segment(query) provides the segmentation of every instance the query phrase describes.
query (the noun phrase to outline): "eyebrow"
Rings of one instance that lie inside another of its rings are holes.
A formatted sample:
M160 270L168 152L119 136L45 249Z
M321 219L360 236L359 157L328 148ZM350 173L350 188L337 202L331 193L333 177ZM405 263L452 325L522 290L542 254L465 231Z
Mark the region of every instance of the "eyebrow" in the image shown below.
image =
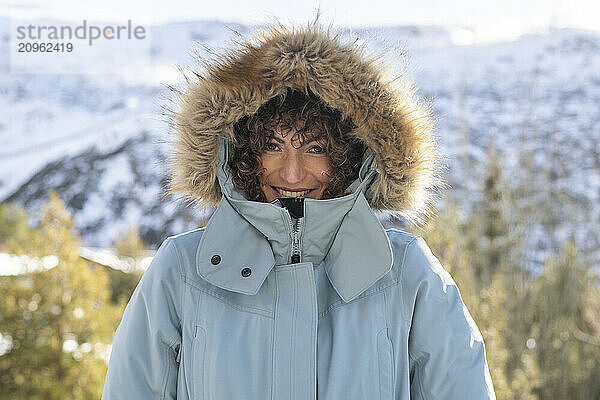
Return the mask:
M274 139L276 141L281 144L285 144L284 140L276 136L272 135L271 134L270 139ZM316 137L311 139L303 143L303 147L304 146L317 141Z

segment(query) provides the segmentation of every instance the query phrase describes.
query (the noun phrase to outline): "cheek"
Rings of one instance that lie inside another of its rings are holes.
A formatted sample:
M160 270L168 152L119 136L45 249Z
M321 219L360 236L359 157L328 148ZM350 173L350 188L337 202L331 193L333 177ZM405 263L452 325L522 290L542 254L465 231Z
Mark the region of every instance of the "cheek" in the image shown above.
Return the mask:
M314 175L316 176L317 180L323 184L328 184L331 179L331 174L332 174L330 165L328 161L323 161L316 164L314 170Z
M262 176L265 177L269 175L274 171L277 169L277 168L275 160L271 157L266 156L262 156L261 158Z

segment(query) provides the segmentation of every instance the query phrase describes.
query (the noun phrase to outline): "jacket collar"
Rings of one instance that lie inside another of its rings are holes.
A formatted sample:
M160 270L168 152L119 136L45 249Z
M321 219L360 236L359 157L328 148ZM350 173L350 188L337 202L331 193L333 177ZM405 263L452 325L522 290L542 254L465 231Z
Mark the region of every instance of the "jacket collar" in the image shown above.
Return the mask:
M256 295L273 266L289 263L291 237L287 210L274 204L248 201L233 185L227 166L228 146L224 141L221 147L220 161L217 173L223 196L207 225L197 249L196 257L197 271L207 281L223 289L250 295ZM365 190L378 176L374 154L369 152L365 155L358 179L349 188L350 193L339 198L324 200L306 199L302 243L302 261L309 261L316 265L322 262L328 278L338 294L346 302L350 302L391 270L393 260L391 248L386 233L370 207L364 195ZM252 273L245 278L241 273L244 268L250 268ZM216 254L221 259L216 265L211 261Z

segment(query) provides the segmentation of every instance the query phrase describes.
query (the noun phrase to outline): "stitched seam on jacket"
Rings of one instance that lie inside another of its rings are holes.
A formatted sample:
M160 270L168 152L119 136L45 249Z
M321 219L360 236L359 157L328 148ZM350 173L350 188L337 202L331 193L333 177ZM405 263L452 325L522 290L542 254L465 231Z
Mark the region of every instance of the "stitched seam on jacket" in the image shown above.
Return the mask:
M392 366L392 386L393 390L392 394L396 393L395 392L396 386L396 367L395 358L394 345L392 339L388 336L389 343L391 348ZM389 334L389 323L388 319L389 315L388 300L385 290L383 294L384 296L384 305L385 309L384 316L386 326Z
M293 269L291 272L293 279L294 284L293 289L293 293L294 305L292 319L292 326L291 331L293 340L292 343L292 352L291 350L292 357L290 357L291 382L292 386L292 400L297 400L296 391L296 374L295 365L294 361L296 360L296 336L297 327L296 323L298 311L298 305L299 301L297 299L298 287L297 270Z
M185 274L183 270L182 264L182 260L179 249L175 241L172 238L171 241L173 244L178 261L179 273L180 273L181 283L185 284ZM181 333L182 320L184 319L184 296L185 290L181 290L180 299L180 307L181 317L179 320L179 324L178 328ZM186 285L182 285L185 286L181 289L184 289Z
M387 325L386 327L381 329L377 334L376 336L377 340L378 366L379 390L380 388L380 400L383 400L383 396L382 393L384 385L382 374L382 363L383 363L381 350L379 343L379 337L383 331L387 330Z
M311 343L315 345L314 349L315 353L311 354L311 360L314 361L313 368L314 368L312 376L314 377L315 387L314 385L315 390L314 394L316 398L318 395L316 387L317 371L318 358L316 351L318 340L317 334L318 320L318 304L317 297L316 282L314 279L314 270L313 273L313 278L311 281L311 290L314 289L315 296L311 296L313 300L311 306L312 310L316 310L314 318L311 322L315 325L315 329L311 329Z
M380 394L379 399L382 400L382 392L383 388L382 373L381 368L382 370L382 357L381 350L379 344L379 337L382 331L388 328L383 328L378 332L376 336L377 344L377 351L378 359L377 357L379 387Z
M274 382L270 385L270 394L269 399L272 400L274 399L275 379L275 336L276 324L274 321L270 330L271 338L270 336L271 347L270 351L271 363L271 368L272 368L271 372L272 378L271 382ZM276 303L276 295L272 297L274 297L274 303ZM274 307L275 309L275 304Z
M404 254L403 256L400 270L399 283L402 283L404 279L406 257L409 250L411 246L418 240L419 236L417 236L409 242L405 248ZM412 320L412 316L408 312L407 308L404 301L403 293L400 293L400 297L401 305L402 316L405 321L410 323Z
M269 311L258 308L250 307L246 307L238 305L227 300L222 296L214 292L199 286L195 282L184 277L186 284L220 301L237 310L247 312L267 318L274 319L274 315Z
M429 400L429 397L425 395L425 392L423 386L423 376L425 367L423 362L412 355L409 350L409 358L413 360L417 365L417 370L415 375L415 379L417 379L417 388L422 399L425 400ZM417 241L420 237L418 235L410 241L406 247L404 257L403 257L400 280L402 282L404 275L404 267L406 256L411 245ZM410 336L410 332L412 329L412 316L404 315L405 321L409 322L411 327L409 330L409 338ZM404 301L402 298L403 305L402 309L404 312ZM413 340L417 340L417 338L413 336ZM405 311L408 312L408 310Z
M273 324L272 335L273 333L272 356L272 378L271 393L272 395L271 400L274 400L274 396L277 392L277 387L278 381L276 378L277 357L276 353L277 347L278 329L277 320ZM275 274L275 292L276 290L275 299L275 304L274 313L277 313L279 301L278 302L279 291L277 287L277 274Z

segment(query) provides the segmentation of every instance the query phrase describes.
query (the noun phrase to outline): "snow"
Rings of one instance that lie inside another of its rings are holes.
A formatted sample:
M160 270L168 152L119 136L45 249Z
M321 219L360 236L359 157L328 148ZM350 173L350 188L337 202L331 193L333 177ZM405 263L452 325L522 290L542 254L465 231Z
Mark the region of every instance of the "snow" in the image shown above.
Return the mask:
M42 271L52 269L58 265L58 258L53 255L45 256L40 258L36 257L31 257L24 255L15 255L4 253L0 253L0 276L4 276L19 275L27 273Z
M417 94L432 100L437 119L436 134L449 168L446 179L467 208L480 198L480 178L486 169L488 144L492 142L498 147L505 175L515 185L529 185L523 163L530 162L540 171L533 183L542 196L548 196L547 176L553 171L561 175L551 187L566 191L577 201L568 207L556 204L566 226L549 233L538 226L532 226L531 243L554 243L573 233L582 242L600 236L600 78L600 34L575 29L550 29L522 36L514 40L494 43L476 43L472 31L458 27L422 26L401 26L388 28L344 29L343 36L350 41L357 36L373 50L382 51L421 88ZM180 86L183 82L183 73L198 67L196 58L212 59L209 47L219 52L235 40L257 28L234 24L190 21L151 26L151 64L147 70L134 74L9 74L7 59L0 60L0 107L8 112L0 113L0 199L18 200L30 210L38 207L47 189L55 186L66 199L87 244L108 245L117 234L137 224L141 225L148 239L156 245L167 235L197 227L197 222L207 216L206 211L185 209L182 203L160 197L164 189L166 145L172 131L163 112L176 106L166 85ZM0 51L7 51L8 19L0 19Z

